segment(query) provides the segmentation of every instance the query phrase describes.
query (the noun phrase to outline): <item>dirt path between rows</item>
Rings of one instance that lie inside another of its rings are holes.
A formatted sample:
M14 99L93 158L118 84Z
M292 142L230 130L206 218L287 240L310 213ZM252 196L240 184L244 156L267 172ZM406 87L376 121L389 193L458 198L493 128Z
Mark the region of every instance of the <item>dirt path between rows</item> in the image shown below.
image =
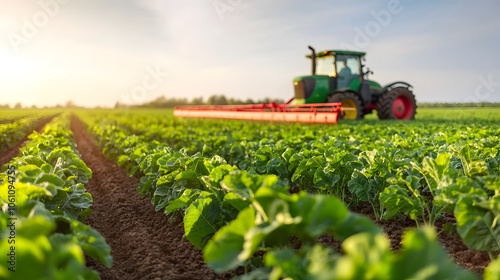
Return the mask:
M27 133L16 145L4 151L0 151L0 167L7 163L8 163L15 157L19 155L21 147L25 146L25 142L28 140L28 136L33 132L31 131L31 132ZM56 115L49 117L36 126L34 130L40 133L42 132L46 124L50 122L55 116Z
M94 213L87 218L86 223L103 235L112 250L113 266L109 269L91 259L87 259L88 266L99 271L103 280L116 279L231 279L231 274L218 275L204 264L201 252L187 241L180 241L184 233L182 226L176 223L170 224L167 217L161 212L155 212L154 208L149 199L140 197L136 190L138 183L138 179L129 177L124 170L111 161L105 158L91 136L87 132L79 119L73 116L71 122L71 126L78 149L85 163L93 171L93 177L86 185L87 191L93 196L94 202L92 208Z

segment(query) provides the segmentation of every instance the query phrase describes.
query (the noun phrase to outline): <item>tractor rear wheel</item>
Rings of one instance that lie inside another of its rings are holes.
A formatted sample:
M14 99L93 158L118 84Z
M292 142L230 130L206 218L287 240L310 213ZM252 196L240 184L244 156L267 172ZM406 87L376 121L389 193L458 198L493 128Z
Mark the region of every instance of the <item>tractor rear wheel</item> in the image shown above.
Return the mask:
M414 94L408 88L404 87L396 87L383 94L380 96L376 105L377 112L379 119L392 119L407 120L411 120L415 118L416 110L417 106Z
M343 111L343 115L341 114L338 118L349 119L363 119L362 104L360 99L355 93L351 92L339 92L341 93L336 93L328 97L327 101L330 103L335 103L342 102L342 108L346 108L347 110Z

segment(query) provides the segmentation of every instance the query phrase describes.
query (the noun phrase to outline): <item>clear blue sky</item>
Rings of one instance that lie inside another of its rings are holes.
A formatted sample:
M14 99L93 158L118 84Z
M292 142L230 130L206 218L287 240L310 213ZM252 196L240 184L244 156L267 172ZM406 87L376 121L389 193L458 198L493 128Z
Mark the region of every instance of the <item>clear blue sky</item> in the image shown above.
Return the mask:
M467 101L500 102L500 16L500 2L492 0L465 1L461 0L452 1L382 0L378 1L218 0L165 1L159 0L0 0L0 104L21 102L27 105L52 105L70 100L85 106L113 106L116 101L124 103L139 103L152 100L160 96L190 98L218 94L245 99L271 97L287 99L293 96L292 78L310 73L310 62L304 56L309 53L307 46L312 45L318 50L351 48L367 52L366 63L375 73L371 78L383 84L396 80L403 80L413 84L418 102L462 102Z

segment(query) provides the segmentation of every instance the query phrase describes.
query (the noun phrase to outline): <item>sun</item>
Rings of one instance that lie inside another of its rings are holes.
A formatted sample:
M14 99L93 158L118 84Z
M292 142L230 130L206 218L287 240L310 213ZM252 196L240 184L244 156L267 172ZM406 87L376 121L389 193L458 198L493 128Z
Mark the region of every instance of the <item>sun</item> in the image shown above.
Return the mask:
M0 61L3 61L0 65L0 80L4 79L8 82L14 80L24 79L32 73L35 68L33 63L20 55L7 53L5 50L0 49Z

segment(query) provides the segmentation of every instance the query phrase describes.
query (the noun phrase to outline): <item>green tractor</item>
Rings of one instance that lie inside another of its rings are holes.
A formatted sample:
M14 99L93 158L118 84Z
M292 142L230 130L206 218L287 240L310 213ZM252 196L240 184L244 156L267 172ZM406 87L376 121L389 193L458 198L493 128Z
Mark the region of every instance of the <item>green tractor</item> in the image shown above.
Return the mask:
M312 60L312 75L298 77L293 80L295 93L294 104L327 103L336 103L341 102L343 108L350 108L340 117L346 119L361 119L376 109L379 119L394 119L407 120L414 119L417 107L415 97L412 91L412 86L405 82L399 81L388 84L383 87L378 83L368 79L368 75L374 73L368 68L364 71L364 52L337 50L330 50L317 53L310 45L309 48L313 54L306 56Z

